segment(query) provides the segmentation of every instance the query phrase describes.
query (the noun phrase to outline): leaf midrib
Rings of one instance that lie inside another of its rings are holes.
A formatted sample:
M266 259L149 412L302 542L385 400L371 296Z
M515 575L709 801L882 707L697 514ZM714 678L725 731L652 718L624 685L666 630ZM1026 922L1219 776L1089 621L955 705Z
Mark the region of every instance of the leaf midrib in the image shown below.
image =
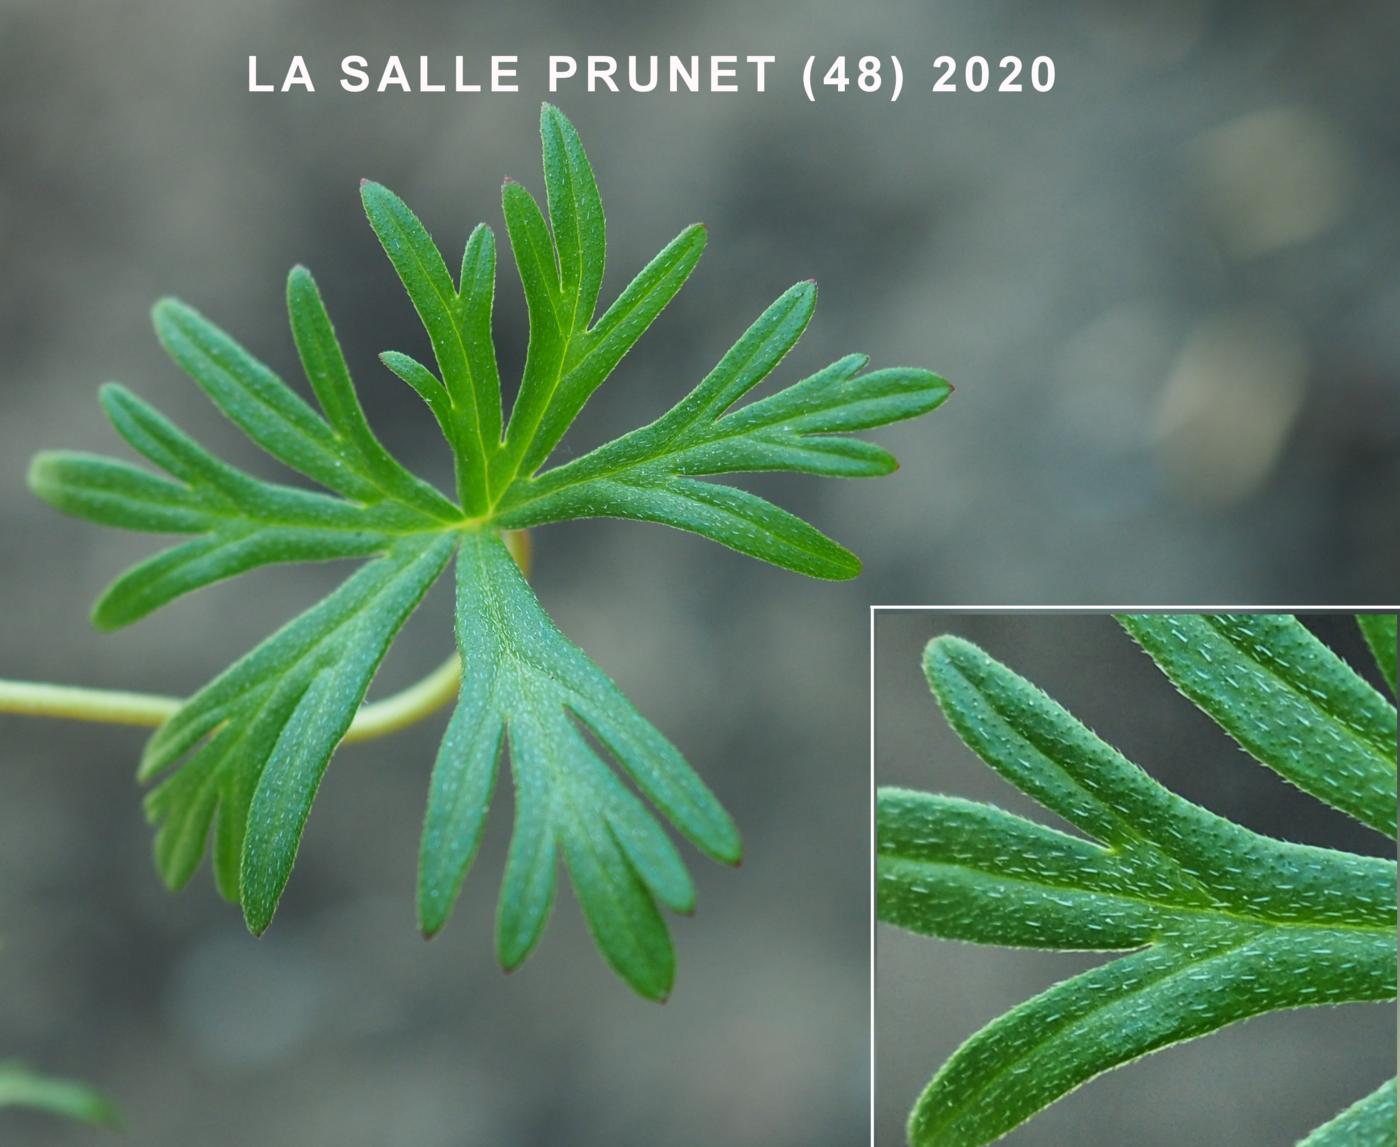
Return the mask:
M1310 920L1285 918L1266 915L1249 916L1212 906L1193 906L1155 899L1149 896L1124 893L1106 893L1076 885L1044 881L1033 881L1018 877L989 872L974 865L955 862L927 861L898 854L880 853L881 857L917 868L950 868L992 877L1000 881L1030 888L1076 893L1102 900L1125 901L1178 915L1219 919L1258 930L1273 928L1290 928L1368 933L1376 932L1393 933L1396 926L1394 921L1373 924L1351 923L1322 923Z
M205 530L190 533L229 535L228 525L247 524L249 534L265 528L279 528L316 532L380 534L395 538L408 538L455 532L473 524L473 519L464 517L457 520L433 518L411 504L395 498L388 498L394 505L423 519L424 524L414 527L375 522L370 512L384 502L358 506L344 499L338 504L365 514L365 522L358 524L339 521L322 521L309 518L258 516L252 511L258 508L255 504L251 509L231 500L226 500L221 504L201 501L196 508L218 523ZM201 488L187 485L186 489L197 496L201 493ZM297 494L307 493L292 487L279 488Z

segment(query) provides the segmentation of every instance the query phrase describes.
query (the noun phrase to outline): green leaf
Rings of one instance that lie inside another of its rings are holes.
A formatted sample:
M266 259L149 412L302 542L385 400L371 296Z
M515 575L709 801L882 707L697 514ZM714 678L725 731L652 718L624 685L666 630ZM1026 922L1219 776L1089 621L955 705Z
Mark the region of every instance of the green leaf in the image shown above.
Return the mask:
M454 442L456 433L452 403L440 380L425 366L410 356L401 352L385 351L379 357L382 363L397 377L408 384L425 402L437 421L446 441L450 444Z
M0 1062L0 1107L27 1107L99 1127L118 1128L121 1124L120 1114L111 1102L91 1087L75 1081L35 1073L23 1064L13 1061Z
M333 429L340 448L354 459L355 469L375 484L382 495L419 509L426 514L449 522L460 516L457 508L432 486L409 472L388 453L370 428L351 381L349 370L320 294L309 271L298 266L288 275L287 302L292 330L305 373ZM494 379L496 397L499 402L499 381ZM486 336L489 343L489 298Z
M502 191L503 210L529 313L530 338L520 392L508 426L502 462L509 479L532 474L542 465L587 401L685 283L703 251L706 235L699 225L686 228L641 271L595 325L591 320L605 261L605 228L591 169L572 128L557 110L546 105L540 118L554 239L535 199L519 184L508 180Z
M679 233L636 277L585 336L574 337L568 344L557 384L542 392L547 395L534 428L527 433L528 421L517 423L516 416L522 413L519 401L513 411L507 446L524 451L517 472L531 475L543 464L594 391L602 384L687 280L704 249L706 238L704 228L695 224ZM522 384L521 403L529 396L537 407L542 402Z
M811 318L817 295L813 283L798 283L768 308L711 372L686 398L655 422L537 477L517 482L502 500L500 521L514 528L573 518L607 516L652 521L695 532L749 555L813 577L850 578L861 568L854 555L806 523L757 496L724 484L697 481L696 477L744 471L785 470L839 477L873 477L894 471L894 457L872 444L840 435L928 413L946 399L952 387L930 372L910 369L883 370L862 375L864 356L850 356L770 397L733 409L735 403L766 378L797 342Z
M173 533L202 533L212 528L216 521L202 498L188 488L125 462L84 453L55 451L37 454L29 470L29 486L39 497L65 513L121 528Z
M220 460L149 405L116 383L102 387L101 402L116 430L132 447L169 475L168 480L121 461L65 452L40 453L31 466L28 482L37 495L64 512L120 528L200 535L136 565L106 590L94 608L93 623L106 630L132 623L181 595L265 564L368 556L383 552L400 537L441 530L461 516L448 500L402 468L378 442L365 421L318 293L306 272L293 271L288 294L293 327L307 372L332 423L324 422L272 374L190 309L168 300L157 307L157 324L168 347L228 417L278 458L347 496L337 497L263 481Z
M152 309L156 332L164 348L225 415L273 457L333 491L359 501L372 501L379 490L364 474L346 467L336 435L324 420L259 361L191 307L177 300L166 298Z
M1298 1147L1393 1147L1396 1141L1397 1104L1396 1099L1396 1081L1393 1079L1346 1109L1333 1119L1316 1129Z
M1205 711L1257 759L1302 790L1393 838L1396 834L1397 731L1395 707L1317 639L1295 618L1282 615L1152 615L1122 616L1120 622L1178 688Z
M99 599L92 617L101 629L130 624L178 597L268 563L346 558L366 562L355 574L192 696L148 742L139 777L160 782L147 797L158 869L172 889L186 884L209 849L216 883L258 933L268 926L287 881L316 790L392 639L459 545L457 636L464 667L461 696L434 769L421 861L420 913L426 932L442 927L477 846L501 755L509 753L518 816L499 910L498 947L503 964L516 967L541 936L562 856L602 954L643 996L664 997L674 977L674 954L658 905L690 912L694 888L676 850L644 800L714 859L737 861L738 835L727 815L669 742L645 721L600 670L556 630L503 549L505 531L598 514L677 525L777 565L826 579L854 576L859 560L807 522L751 493L702 478L746 470L787 470L847 477L886 475L896 464L882 448L843 435L929 411L947 396L948 384L921 370L861 372L865 359L854 355L773 396L731 410L789 352L811 317L815 288L800 283L774 305L698 387L663 419L563 466L539 473L584 406L690 277L707 242L703 226L687 226L597 315L606 261L606 225L594 173L573 125L545 104L540 126L548 217L526 189L507 180L501 205L530 320L523 375L507 421L492 327L496 266L495 235L482 224L469 234L456 279L424 224L397 195L378 183L361 183L362 208L426 332L433 364L402 351L383 351L380 361L423 399L453 453L456 502L401 464L370 429L320 290L305 268L292 269L286 290L292 337L318 410L233 339L186 304L167 298L154 308L159 340L214 405L263 451L322 489L271 482L226 463L125 388L105 386L101 401L118 434L159 472L91 454L48 452L34 459L29 481L36 494L64 512L114 527L178 535L177 543L127 570Z
M1163 788L1028 682L965 640L944 636L930 643L923 658L926 677L949 722L971 749L1012 783L1090 838L1068 835L987 805L899 789L880 789L877 799L877 913L883 922L928 935L1011 946L1095 950L1138 950L1053 987L977 1032L935 1075L910 1115L910 1144L967 1147L993 1142L1058 1098L1106 1070L1267 1010L1395 997L1395 863L1275 840L1218 817ZM1306 735L1329 744L1331 727L1317 722ZM1215 673L1235 675L1239 667L1217 661Z
M655 902L688 914L694 907L694 889L677 852L640 800L603 762L590 737L614 759L641 793L701 850L721 862L738 863L739 835L728 815L671 744L642 717L607 677L551 623L500 539L489 532L464 535L458 562L457 637L466 670L460 697L434 768L420 854L419 913L422 930L432 936L444 925L479 843L502 749L508 743L515 782L516 820L498 919L498 952L508 971L522 962L541 934L552 902L558 854L563 854L592 933L608 962L642 995L662 999L669 993L675 966L670 941Z
M548 512L561 518L603 516L657 522L700 534L737 551L808 576L830 579L848 579L859 574L861 566L855 555L801 519L758 496L736 488L677 477L658 483L634 483L604 479L567 492L551 503ZM513 528L523 528L531 517L508 515Z
M385 556L363 567L334 593L279 631L190 699L151 739L141 761L140 778L151 781L188 753L190 759L147 797L148 816L158 826L155 858L170 887L182 887L198 867L216 811L215 872L223 895L241 901L249 929L259 935L269 924L289 876L309 809L329 759L347 730L392 639L452 555L453 537L404 538Z
M1397 614L1362 614L1356 619L1382 673L1394 694L1397 688Z
M478 227L472 234L464 256L461 286L454 284L441 253L417 217L392 191L368 180L360 188L365 212L420 316L432 344L450 410L449 425L444 427L457 457L459 495L468 514L479 515L489 507L488 466L501 444L501 393L491 332L491 313L494 289L494 237L488 228ZM414 363L416 380L406 378L422 395L421 367Z
M561 295L566 304L566 327L573 329L590 323L602 284L606 243L605 221L594 174L573 125L556 108L545 104L541 116L541 135L548 204L557 252Z

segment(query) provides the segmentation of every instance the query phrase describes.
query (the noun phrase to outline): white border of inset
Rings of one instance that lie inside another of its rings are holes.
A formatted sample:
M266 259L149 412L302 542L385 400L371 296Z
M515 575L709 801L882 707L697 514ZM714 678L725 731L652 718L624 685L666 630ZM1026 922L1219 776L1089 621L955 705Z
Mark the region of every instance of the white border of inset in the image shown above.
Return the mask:
M1167 614L1171 613L1194 614L1245 613L1329 614L1400 613L1400 604L1347 605L1164 605L1148 606L1114 605L949 605L870 604L868 622L869 692L868 696L869 738L868 880L869 954L869 1147L877 1147L875 1119L876 1105L876 866L875 685L876 619L879 613L1011 614L1079 614L1108 615L1123 613Z

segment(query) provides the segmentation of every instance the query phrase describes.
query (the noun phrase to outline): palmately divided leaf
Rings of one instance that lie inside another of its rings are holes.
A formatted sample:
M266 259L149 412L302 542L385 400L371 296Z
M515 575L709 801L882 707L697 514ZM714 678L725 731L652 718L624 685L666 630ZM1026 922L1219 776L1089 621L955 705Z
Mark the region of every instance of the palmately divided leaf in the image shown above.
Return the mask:
M523 961L545 926L562 855L596 940L609 962L644 996L667 994L675 961L657 903L688 912L695 897L689 875L664 830L601 756L611 757L647 800L709 856L735 862L740 847L733 823L673 747L643 719L601 671L553 627L504 549L504 532L570 518L605 515L678 525L780 566L828 579L854 576L858 559L805 521L751 493L702 478L746 470L788 470L845 477L880 476L896 467L887 451L844 435L933 410L950 388L928 372L901 369L860 375L865 359L854 355L768 398L733 408L789 352L811 317L815 288L799 283L770 308L701 384L660 421L556 469L539 473L587 401L687 281L706 244L704 227L685 227L596 318L606 262L606 224L594 174L572 124L547 104L540 121L548 218L526 189L508 180L501 194L506 227L531 327L518 395L507 421L492 329L496 265L495 235L483 224L470 233L456 278L420 219L387 187L364 180L362 207L425 329L434 365L392 349L380 361L424 400L454 455L457 503L399 464L370 430L320 292L304 267L293 269L286 288L292 335L319 412L248 351L189 306L167 298L154 309L159 340L217 408L268 454L325 489L318 492L262 480L221 460L121 386L104 387L102 402L118 433L161 472L84 453L43 453L30 470L35 493L61 510L111 526L185 536L127 572L98 600L93 620L104 629L126 624L187 593L270 562L369 558L356 574L197 693L149 741L140 777L162 779L148 797L159 869L172 888L190 880L213 832L213 866L219 890L240 902L255 933L271 922L326 763L349 727L390 641L459 545L456 633L464 666L462 691L434 772L421 858L420 913L427 933L442 927L475 851L501 754L509 751L518 811L499 913L498 950L508 969Z
M1150 614L1120 617L1120 623L1156 662L1169 679L1236 739L1254 757L1309 794L1394 838L1396 834L1397 727L1395 707L1295 619L1284 615L1184 615Z
M993 1142L1051 1102L1109 1068L1266 1010L1395 997L1396 870L1393 862L1274 840L1216 816L1163 788L1025 680L965 640L945 636L930 643L924 659L925 676L950 723L969 747L1013 784L1090 837L1086 841L974 801L887 788L878 793L877 909L880 920L927 935L1012 946L1137 951L1057 985L977 1032L936 1074L914 1108L908 1128L911 1145L967 1147Z
M110 1101L90 1086L76 1081L36 1073L25 1065L15 1061L0 1062L0 1108L25 1107L100 1127L117 1128L121 1123L120 1114Z
M541 935L552 902L558 857L562 853L595 940L611 965L641 994L657 999L669 994L675 965L670 940L655 901L682 913L693 910L694 888L676 849L636 795L605 765L585 733L611 754L637 788L701 850L721 862L737 863L740 847L737 831L722 807L669 742L649 724L591 660L561 634L539 604L499 537L483 532L466 534L459 553L457 631L465 669L460 698L434 768L420 855L419 912L422 929L431 936L444 925L479 843L503 747L508 743L515 784L515 827L500 904L497 935L500 960L508 970L520 965Z
M1299 1147L1393 1147L1397 1137L1397 1125L1396 1079L1392 1079L1374 1092L1360 1100L1317 1129L1300 1142Z

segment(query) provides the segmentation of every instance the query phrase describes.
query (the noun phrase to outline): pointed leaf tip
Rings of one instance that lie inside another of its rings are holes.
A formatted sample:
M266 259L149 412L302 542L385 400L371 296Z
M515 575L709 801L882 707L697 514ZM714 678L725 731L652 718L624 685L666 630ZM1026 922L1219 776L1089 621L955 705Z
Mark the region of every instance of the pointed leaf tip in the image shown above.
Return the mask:
M362 179L359 186L362 203L367 207L372 199L388 197L394 200L399 197L384 185L376 181L368 179Z
M542 134L550 123L554 123L563 131L573 135L577 143L577 130L569 118L557 106L545 100L541 105L540 124Z

